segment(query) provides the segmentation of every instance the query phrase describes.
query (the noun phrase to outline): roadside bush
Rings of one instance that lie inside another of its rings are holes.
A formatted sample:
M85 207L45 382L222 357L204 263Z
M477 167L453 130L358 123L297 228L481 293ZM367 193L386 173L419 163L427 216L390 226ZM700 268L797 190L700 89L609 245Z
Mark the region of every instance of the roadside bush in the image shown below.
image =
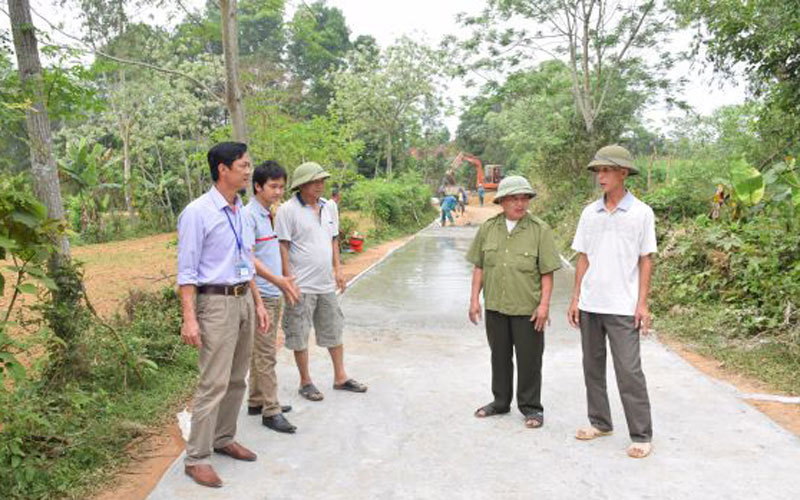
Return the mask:
M130 291L124 303L125 317L118 319L135 349L137 359L146 359L159 364L174 362L180 350L185 347L180 341L179 336L182 319L179 296L174 288L170 287L157 292L147 292L140 290L134 290Z
M371 215L379 232L420 227L428 223L434 215L429 202L432 193L419 174L409 172L390 180L380 178L360 181L354 184L343 200L346 208L358 210Z
M53 367L61 357L60 350L38 360L26 378L11 388L0 388L0 469L0 490L5 498L24 498L83 497L107 476L110 464L117 465L126 458L126 447L134 438L146 436L149 426L158 423L188 397L195 379L196 351L180 342L180 304L176 293L172 288L154 292L132 292L125 303L125 315L109 323L92 316L83 316L74 337L68 340L79 359L87 359L81 370L64 370Z
M340 250L344 250L344 249L349 247L349 238L355 229L357 225L355 221L351 218L345 216L341 216L339 222L339 242Z
M642 196L644 202L649 204L659 219L675 222L687 218L695 218L696 216L709 213L712 203L712 198L714 194L714 187L704 184L700 186L694 185L684 180L680 180L671 184L656 188Z
M800 234L790 230L780 219L766 215L760 215L749 220L735 222L715 221L702 217L669 233L663 242L655 281L654 304L664 312L676 304L689 305L700 302L725 304L732 312L725 319L727 335L752 335L785 329L800 321Z

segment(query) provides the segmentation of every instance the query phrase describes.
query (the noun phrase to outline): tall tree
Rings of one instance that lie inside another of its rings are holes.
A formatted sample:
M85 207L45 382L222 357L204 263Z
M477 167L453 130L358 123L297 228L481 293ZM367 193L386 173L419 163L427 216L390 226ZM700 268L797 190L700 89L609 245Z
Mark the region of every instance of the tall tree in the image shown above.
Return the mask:
M297 79L301 80L307 90L301 113L307 116L324 114L332 96L333 90L328 76L344 66L347 52L351 49L350 34L344 15L340 9L328 6L321 0L309 5L303 2L298 8L289 24L290 41L287 52L287 64Z
M247 134L244 105L239 80L239 54L237 10L237 0L220 0L220 9L222 20L222 39L226 73L226 101L231 118L234 141L247 142Z
M668 4L677 12L682 26L691 27L695 31L694 52L699 55L701 49L716 71L728 79L740 72L747 78L752 92L764 105L759 112L758 128L761 138L771 137L779 144L758 161L763 167L782 154L796 153L800 140L800 47L800 2L780 0L729 1L693 0L669 0Z
M26 128L31 156L31 165L34 181L33 189L37 197L47 208L49 218L60 220L64 219L64 212L57 169L52 148L52 137L50 121L45 99L44 82L36 35L31 15L29 0L9 0L9 12L22 89L30 98L30 105L26 112ZM63 235L59 241L57 259L53 260L57 266L63 259L70 259L69 241Z
M364 133L377 133L384 142L387 175L392 175L395 141L405 128L420 124L422 120L441 111L443 100L436 85L436 81L444 65L440 54L407 38L401 38L396 44L390 47L378 58L367 52L353 51L348 68L337 73L334 78L335 95L332 107L339 115L355 125L356 129Z
M607 0L490 0L487 8L480 16L461 16L462 24L476 28L472 38L462 43L461 47L473 55L471 67L475 69L497 69L506 64L513 66L540 60L542 55L563 61L569 67L574 104L590 137L595 137L600 116L615 103L615 84L632 70L640 70L644 65L649 75L672 64L672 58L665 53L650 65L643 56L643 50L656 51L662 38L671 28L670 17L659 10L655 0L630 0L622 2ZM650 76L650 86L662 85Z

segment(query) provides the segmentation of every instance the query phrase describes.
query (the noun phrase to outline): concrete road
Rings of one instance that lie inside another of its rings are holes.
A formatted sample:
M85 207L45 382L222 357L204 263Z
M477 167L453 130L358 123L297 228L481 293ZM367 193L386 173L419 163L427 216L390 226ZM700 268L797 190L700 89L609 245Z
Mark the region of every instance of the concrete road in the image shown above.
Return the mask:
M474 327L466 319L471 268L463 258L475 228L429 228L356 283L341 299L346 318L346 358L349 374L371 386L367 394L350 394L331 390L332 374L326 351L312 349L312 373L326 400L314 404L297 396L298 377L289 351L280 354L279 371L281 402L295 407L288 417L299 429L296 435L282 435L262 427L259 419L241 412L238 439L260 455L256 463L241 463L217 454L212 463L226 483L221 490L199 487L184 475L181 456L152 493L150 499L432 499L449 498L642 499L788 499L800 496L800 440L739 399L734 388L707 377L651 338L643 342L643 360L654 414L654 452L647 460L627 458L628 433L609 366L609 386L616 427L615 435L590 442L574 440L575 429L586 424L579 337L564 321L573 275L567 271L558 272L552 310L553 322L547 333L543 392L546 426L537 430L525 429L519 412L483 420L472 417L474 409L491 401L489 355L482 324Z

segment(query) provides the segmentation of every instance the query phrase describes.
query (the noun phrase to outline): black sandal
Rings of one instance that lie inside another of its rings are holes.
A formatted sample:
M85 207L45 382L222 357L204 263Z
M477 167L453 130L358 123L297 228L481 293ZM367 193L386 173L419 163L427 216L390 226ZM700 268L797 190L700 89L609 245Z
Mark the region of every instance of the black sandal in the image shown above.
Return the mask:
M544 422L543 412L535 412L525 415L525 426L532 429L541 428Z
M308 384L303 386L299 389L298 393L305 398L311 401L320 401L324 399L323 394L317 389L313 383Z
M362 393L366 392L368 388L365 384L360 383L353 379L347 379L344 383L340 384L334 384L333 387L336 390L342 390L351 392Z
M501 411L499 410L490 403L478 409L474 412L474 416L478 418L484 418L497 415L504 414L509 412L509 410ZM480 414L481 410L483 413L483 415Z

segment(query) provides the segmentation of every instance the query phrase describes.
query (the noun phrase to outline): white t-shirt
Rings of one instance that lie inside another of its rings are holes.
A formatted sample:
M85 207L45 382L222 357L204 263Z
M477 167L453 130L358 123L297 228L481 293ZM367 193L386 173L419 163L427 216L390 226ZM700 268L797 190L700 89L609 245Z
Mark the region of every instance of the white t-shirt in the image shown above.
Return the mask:
M290 241L289 259L290 271L296 278L296 282L302 293L326 293L335 292L336 288L332 260L332 239L337 236L339 231L338 210L336 203L330 200L320 199L317 207L321 207L319 214L300 200L296 193L277 210L275 221L275 228L279 241Z
M518 222L518 220L511 220L507 218L505 220L507 228L508 233L510 234L516 226Z
M639 257L657 252L654 213L650 207L628 192L612 212L608 211L602 198L588 205L582 212L572 246L573 250L588 255L589 267L581 283L579 309L588 312L631 316L635 314L639 290Z

